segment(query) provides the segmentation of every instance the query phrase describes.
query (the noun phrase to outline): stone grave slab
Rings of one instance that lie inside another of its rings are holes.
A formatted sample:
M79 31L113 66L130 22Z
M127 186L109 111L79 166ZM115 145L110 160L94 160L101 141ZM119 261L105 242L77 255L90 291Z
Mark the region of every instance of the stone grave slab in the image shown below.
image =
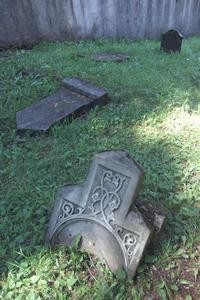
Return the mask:
M129 60L130 57L128 55L121 53L109 53L103 52L101 53L97 53L92 55L92 59L99 62L121 62Z
M179 31L172 29L166 32L167 33L162 34L161 43L160 51L161 50L169 53L174 52L180 52L182 44L183 36Z
M60 189L51 217L48 230L46 237L46 242L52 246L59 244L70 246L76 236L81 236L80 247L102 259L114 273L123 268L130 276L134 276L147 247L156 228L157 224L155 220L150 224L142 212L142 206L140 211L135 204L136 198L142 184L144 175L143 171L139 165L124 151L106 151L95 155L86 180L84 184L66 186Z
M97 105L105 105L108 101L108 93L103 89L97 87L85 81L75 78L67 78L62 81L61 88L54 94L43 99L36 103L35 103L21 111L17 112L16 117L17 131L25 130L42 131L46 131L54 124L67 118L69 119L72 117L77 117L88 110Z

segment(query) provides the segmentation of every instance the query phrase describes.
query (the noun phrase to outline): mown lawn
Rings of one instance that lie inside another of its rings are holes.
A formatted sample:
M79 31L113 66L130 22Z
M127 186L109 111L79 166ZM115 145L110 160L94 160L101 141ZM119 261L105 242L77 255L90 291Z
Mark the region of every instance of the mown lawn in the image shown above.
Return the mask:
M171 55L159 52L159 42L133 42L129 41L113 42L106 41L44 44L35 47L31 50L20 50L0 52L0 181L1 186L0 201L0 291L2 299L158 299L200 299L199 275L200 259L200 115L200 38L184 40L181 54ZM159 241L150 247L138 271L137 277L133 280L116 277L108 271L104 265L89 255L73 250L62 248L50 250L44 246L43 240L58 188L66 184L81 182L85 180L89 165L95 153L107 149L125 149L144 169L146 176L144 185L139 197L162 206L168 210L167 222ZM97 108L81 118L54 126L47 135L15 135L15 113L35 101L54 92L59 86L61 80L69 76L82 78L108 90L111 102L106 106ZM102 51L122 52L130 56L130 60L123 63L98 63L90 59L90 55Z

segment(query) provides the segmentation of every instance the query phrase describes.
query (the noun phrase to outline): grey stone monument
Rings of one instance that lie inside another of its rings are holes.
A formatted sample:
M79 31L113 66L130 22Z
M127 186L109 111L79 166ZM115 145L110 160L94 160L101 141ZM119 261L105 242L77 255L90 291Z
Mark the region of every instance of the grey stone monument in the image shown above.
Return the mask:
M70 246L72 242L77 235L81 235L81 248L97 256L101 259L105 261L108 266L114 273L123 268L129 275L133 277L144 254L146 248L154 231L154 224L150 225L143 215L134 203L143 180L144 174L140 166L124 151L106 151L96 155L91 165L87 179L85 184L66 186L60 189L59 193L51 218L46 238L46 242L53 246L56 244L64 244Z
M61 121L67 118L71 120L71 117L77 117L89 110L93 107L97 105L105 105L108 101L108 93L103 89L95 86L88 82L81 80L77 78L67 78L62 81L61 88L54 94L43 99L36 103L35 103L21 111L17 112L16 117L17 131L22 131L26 130L33 131L47 131L50 127L56 123Z

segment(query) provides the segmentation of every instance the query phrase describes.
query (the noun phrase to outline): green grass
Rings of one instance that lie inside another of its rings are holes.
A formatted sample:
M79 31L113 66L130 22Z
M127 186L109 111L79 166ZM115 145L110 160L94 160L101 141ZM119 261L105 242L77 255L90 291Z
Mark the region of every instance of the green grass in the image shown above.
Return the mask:
M1 185L0 202L0 291L2 299L141 299L148 296L154 299L200 299L198 282L199 255L200 203L200 55L199 50L200 38L193 38L184 41L181 54L170 55L159 52L159 42L133 42L129 41L111 42L102 40L94 42L42 44L29 51L9 51L0 56L0 180ZM101 262L86 254L62 248L49 251L44 245L43 241L51 211L59 186L84 181L92 158L95 153L107 149L125 149L144 169L146 176L143 188L138 197L165 207L169 211L165 229L159 241L149 249L135 280L114 277ZM17 136L15 130L15 115L17 111L54 92L59 86L61 79L70 76L82 78L108 90L111 102L105 107L98 107L83 118L56 125L50 131L48 135L32 135ZM130 56L130 60L123 63L97 63L90 59L90 54L102 51L124 52Z

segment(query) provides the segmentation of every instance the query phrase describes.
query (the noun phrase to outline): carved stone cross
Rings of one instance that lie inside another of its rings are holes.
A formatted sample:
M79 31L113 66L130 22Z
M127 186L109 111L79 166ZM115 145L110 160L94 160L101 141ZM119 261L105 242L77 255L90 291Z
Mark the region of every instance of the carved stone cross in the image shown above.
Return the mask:
M130 276L134 276L145 249L149 242L153 228L146 222L142 213L133 205L142 182L144 174L142 170L134 160L124 151L106 151L96 155L91 165L89 173L85 184L81 185L74 185L66 186L61 189L52 214L46 238L47 242L52 245L57 244L65 244L69 246L77 235L82 235L81 248L95 255L104 260L112 271L115 272L119 269L123 268Z

